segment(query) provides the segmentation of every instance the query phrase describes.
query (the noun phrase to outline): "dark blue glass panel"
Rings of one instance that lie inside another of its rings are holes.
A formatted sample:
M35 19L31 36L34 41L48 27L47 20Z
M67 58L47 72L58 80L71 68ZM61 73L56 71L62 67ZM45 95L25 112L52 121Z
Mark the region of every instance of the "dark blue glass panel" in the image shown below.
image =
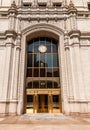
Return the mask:
M38 49L39 45L37 44L38 45L34 45L34 53L38 53L40 51Z
M27 51L30 53L34 52L33 51L33 44L31 44L27 46Z
M52 44L52 52L55 53L57 52L57 45L56 44Z
M57 54L53 54L53 67L58 67L58 59Z
M46 61L47 67L52 67L53 66L52 59L52 54L47 54Z
M28 54L27 57L27 67L32 67L33 58L33 54Z
M45 63L45 54L40 54L40 62Z
M51 44L51 39L50 38L46 38L46 44L49 45Z
M39 55L40 54L34 54L34 67L39 67L40 60Z
M59 69L57 68L53 68L53 77L59 77Z
M34 41L35 42L32 44L37 45L39 44L39 38L35 38Z
M47 53L51 53L51 45L47 45Z
M45 37L41 37L40 40L39 44L40 43L41 44L45 44L46 40L45 42Z

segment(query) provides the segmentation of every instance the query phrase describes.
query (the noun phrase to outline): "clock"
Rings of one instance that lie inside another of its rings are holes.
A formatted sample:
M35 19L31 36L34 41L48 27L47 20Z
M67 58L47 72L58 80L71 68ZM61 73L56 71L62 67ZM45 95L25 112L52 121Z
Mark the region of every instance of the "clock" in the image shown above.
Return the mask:
M40 45L38 48L39 52L44 53L47 51L47 47L44 45Z

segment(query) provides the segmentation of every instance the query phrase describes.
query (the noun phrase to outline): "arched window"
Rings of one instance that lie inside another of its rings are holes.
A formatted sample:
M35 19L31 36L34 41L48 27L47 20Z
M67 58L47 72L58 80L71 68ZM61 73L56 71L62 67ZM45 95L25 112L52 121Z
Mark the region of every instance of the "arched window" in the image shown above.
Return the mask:
M28 42L27 49L27 77L59 77L59 72L58 57L58 48L57 41L55 39L44 37L38 37L40 38L35 38Z

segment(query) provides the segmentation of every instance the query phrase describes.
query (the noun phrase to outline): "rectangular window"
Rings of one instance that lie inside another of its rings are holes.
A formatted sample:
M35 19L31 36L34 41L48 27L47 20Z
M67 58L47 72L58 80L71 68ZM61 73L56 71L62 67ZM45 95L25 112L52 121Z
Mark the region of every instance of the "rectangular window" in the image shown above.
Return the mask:
M23 3L23 6L26 7L31 7L31 3Z
M53 95L53 108L55 109L59 109L59 95Z
M46 8L47 4L46 6L46 3L38 3L39 8Z
M53 3L53 7L58 8L60 8L62 4L60 3Z
M88 9L90 12L90 2L88 5Z
M27 109L32 109L33 107L33 95L27 95L27 107L26 105Z

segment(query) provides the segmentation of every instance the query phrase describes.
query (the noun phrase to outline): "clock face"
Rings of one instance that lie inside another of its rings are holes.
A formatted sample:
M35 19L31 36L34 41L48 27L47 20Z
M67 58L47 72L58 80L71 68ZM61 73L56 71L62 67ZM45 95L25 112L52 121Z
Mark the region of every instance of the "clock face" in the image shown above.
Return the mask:
M38 49L41 53L45 53L47 51L47 47L44 45L40 45Z

